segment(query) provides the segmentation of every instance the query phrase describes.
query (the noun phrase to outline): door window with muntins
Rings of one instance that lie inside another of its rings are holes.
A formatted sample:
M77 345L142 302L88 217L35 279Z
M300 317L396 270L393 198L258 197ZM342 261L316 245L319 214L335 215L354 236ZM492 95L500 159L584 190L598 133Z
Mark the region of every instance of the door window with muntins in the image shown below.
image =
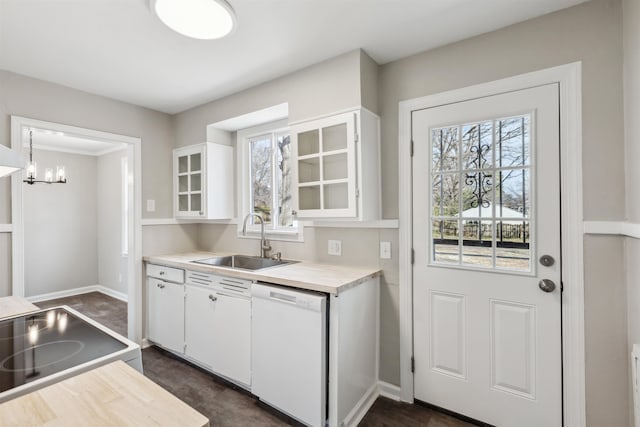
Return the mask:
M531 114L435 128L431 128L431 218L432 264L524 272L531 271L531 249L533 201L531 194Z

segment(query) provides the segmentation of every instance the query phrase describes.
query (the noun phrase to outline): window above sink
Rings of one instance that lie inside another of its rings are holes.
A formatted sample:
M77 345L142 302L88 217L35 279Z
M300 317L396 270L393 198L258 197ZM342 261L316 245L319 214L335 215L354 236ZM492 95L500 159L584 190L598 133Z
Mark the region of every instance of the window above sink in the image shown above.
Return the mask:
M303 225L298 222L292 210L291 153L290 137L288 121L285 119L237 131L238 198L239 219L250 213L256 213L262 216L265 221L265 235L269 240L303 241ZM242 224L238 224L238 237L256 239L260 238L260 223L252 218L247 225L246 235L242 233Z

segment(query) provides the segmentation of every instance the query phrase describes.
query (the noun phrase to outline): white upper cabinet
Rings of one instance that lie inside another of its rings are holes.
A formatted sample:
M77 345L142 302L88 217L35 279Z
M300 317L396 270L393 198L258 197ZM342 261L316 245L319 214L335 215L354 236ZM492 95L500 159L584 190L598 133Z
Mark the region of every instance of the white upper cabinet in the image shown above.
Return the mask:
M294 208L299 219L309 219L376 220L380 218L379 117L366 110L362 109L314 120L291 125L293 188L292 196Z
M222 219L229 219L234 217L234 208L233 147L214 143L204 143L175 149L173 153L174 187L174 217L179 218Z

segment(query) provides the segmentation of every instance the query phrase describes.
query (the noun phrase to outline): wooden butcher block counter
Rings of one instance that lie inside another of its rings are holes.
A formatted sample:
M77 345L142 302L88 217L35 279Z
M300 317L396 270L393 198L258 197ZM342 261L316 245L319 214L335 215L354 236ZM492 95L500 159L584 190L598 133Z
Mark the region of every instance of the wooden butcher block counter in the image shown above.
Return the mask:
M201 414L132 368L122 361L116 361L49 386L0 404L0 423L3 427L46 426L56 427L85 426L209 426L209 420Z

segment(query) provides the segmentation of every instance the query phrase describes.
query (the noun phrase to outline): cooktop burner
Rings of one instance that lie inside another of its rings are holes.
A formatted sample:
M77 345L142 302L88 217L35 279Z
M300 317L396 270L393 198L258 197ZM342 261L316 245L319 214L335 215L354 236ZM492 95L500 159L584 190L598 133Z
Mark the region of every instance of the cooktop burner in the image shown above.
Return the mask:
M83 320L64 308L59 307L0 321L0 393L8 390L125 349L127 345Z

